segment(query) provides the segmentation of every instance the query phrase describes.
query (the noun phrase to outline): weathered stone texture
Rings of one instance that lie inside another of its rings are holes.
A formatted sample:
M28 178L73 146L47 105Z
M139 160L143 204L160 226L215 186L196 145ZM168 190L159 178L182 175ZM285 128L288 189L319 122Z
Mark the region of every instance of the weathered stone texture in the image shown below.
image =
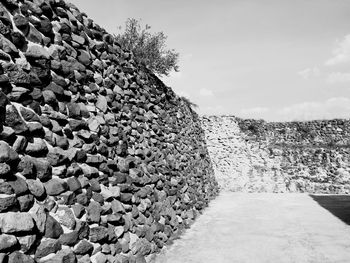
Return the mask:
M114 38L75 7L61 0L0 1L0 83L0 251L8 262L90 262L90 255L93 262L133 262L161 249L172 236L189 225L200 212L219 193L198 117L187 104L148 70L135 62L131 53L121 48Z
M205 130L208 147L219 184L222 188L237 191L260 192L307 192L311 193L346 194L350 193L350 120L330 120L299 122L267 122L260 120L242 119L232 116L212 116L202 118L203 129Z

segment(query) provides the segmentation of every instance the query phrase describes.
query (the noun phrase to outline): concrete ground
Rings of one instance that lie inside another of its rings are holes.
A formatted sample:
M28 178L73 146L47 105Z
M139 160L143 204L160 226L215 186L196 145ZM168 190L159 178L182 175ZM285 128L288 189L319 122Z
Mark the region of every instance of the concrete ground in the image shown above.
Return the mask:
M350 263L350 226L346 224L320 205L312 198L306 194L274 194L258 193L254 194L236 193L222 193L218 198L212 201L210 205L183 236L150 262L162 263L276 263Z

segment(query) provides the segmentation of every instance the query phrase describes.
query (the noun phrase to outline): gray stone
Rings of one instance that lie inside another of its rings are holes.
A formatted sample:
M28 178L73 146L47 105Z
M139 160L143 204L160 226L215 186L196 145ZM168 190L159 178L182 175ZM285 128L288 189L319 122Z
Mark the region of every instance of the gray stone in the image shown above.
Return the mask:
M92 256L91 257L90 259L92 263L106 263L107 261L107 256L104 254L100 252L97 253Z
M34 178L35 176L34 171L35 173L35 169L34 164L31 157L27 156L23 156L25 157L22 157L20 162L19 163L17 168L18 170L24 177L29 178Z
M56 221L52 216L48 215L47 216L45 227L45 233L44 235L45 237L57 239L58 238L63 234L63 230L59 222Z
M6 124L14 130L16 134L20 134L25 132L29 129L28 128L26 124L21 117L17 110L15 106L11 105L7 105L6 108Z
M42 235L45 232L47 216L46 212L43 206L36 203L30 210L29 212L31 215L34 221L37 228ZM52 227L50 225L50 223L48 227Z
M17 200L15 196L3 196L5 197L0 197L0 212L5 212L16 206L17 202Z
M105 97L100 95L99 94L96 104L94 105L104 113L106 112L108 108L107 105L107 101Z
M15 176L14 179L14 180L8 182L11 186L17 196L19 196L24 194L28 191L28 187L26 181L19 176Z
M70 208L62 206L57 209L56 214L57 217L59 222L64 226L72 230L75 228L76 223L75 218L73 212Z
M44 140L40 138L33 138L33 141L29 141L25 151L29 155L38 157L41 156L41 157L46 155L48 151L47 145L46 144Z
M99 226L95 227L92 227L90 230L89 240L92 242L96 243L103 242L108 236L108 231L105 227Z
M50 179L52 174L52 169L49 162L46 159L42 158L34 158L36 159L32 159L36 170L37 172L37 178L41 180L42 181L46 181Z
M68 189L68 187L65 181L61 179L57 178L53 178L48 181L49 182L44 183L44 184L46 191L47 194L52 196L56 196L64 192Z
M60 241L62 245L73 246L78 243L79 237L78 233L77 231L73 231L69 233L65 233L60 236L59 241Z
M38 59L42 58L49 59L49 52L44 47L40 45L36 45L30 44L27 49L25 53L25 56L31 58Z
M42 198L45 194L45 189L43 184L38 180L31 179L27 179L27 183L29 191L37 198Z
M87 219L86 217L87 222L92 223L98 223L100 222L101 214L101 207L99 203L92 201L91 201L89 205L86 210L87 210Z
M49 238L42 240L35 253L35 258L38 259L42 258L52 253L55 253L61 249L61 244L58 240Z
M17 153L5 142L4 141L0 141L0 162L3 163L12 163L18 161L19 157Z
M0 163L0 178L5 178L3 179L10 177L11 175L11 168L8 164L4 163Z
M74 248L74 250L75 254L80 255L89 254L90 256L92 252L94 248L94 247L91 243L85 240L81 240Z
M44 263L76 263L76 257L72 250L68 248L67 249L63 249L59 251L51 258L47 260L41 261Z
M17 243L18 242L15 236L6 234L0 234L0 252L5 251L15 246Z
M8 256L8 263L35 263L34 259L28 255L22 253L18 251L16 251L12 253Z
M6 214L2 214L1 217L1 223L0 227L2 232L5 233L10 233L27 232L32 231L34 227L34 223L33 219L29 213L25 213L7 212Z
M29 251L33 245L36 240L36 235L29 235L25 236L21 236L17 237L19 243L22 251L25 253Z
M18 202L19 206L21 212L27 212L32 206L34 202L34 198L33 195L29 194L25 194L27 195L24 195L17 197Z

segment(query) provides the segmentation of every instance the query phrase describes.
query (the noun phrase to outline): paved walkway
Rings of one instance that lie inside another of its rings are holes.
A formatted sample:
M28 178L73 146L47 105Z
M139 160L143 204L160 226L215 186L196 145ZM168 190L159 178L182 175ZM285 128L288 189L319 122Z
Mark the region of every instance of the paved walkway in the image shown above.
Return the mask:
M319 204L306 194L259 194L223 193L213 201L205 211L185 234L152 262L161 263L274 263L350 263L350 227L327 210L318 205Z

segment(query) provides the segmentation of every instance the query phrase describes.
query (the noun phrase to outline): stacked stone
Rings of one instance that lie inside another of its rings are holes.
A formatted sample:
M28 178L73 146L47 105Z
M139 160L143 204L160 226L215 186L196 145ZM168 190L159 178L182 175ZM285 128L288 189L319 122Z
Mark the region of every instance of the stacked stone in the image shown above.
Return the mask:
M302 122L266 122L262 120L242 119L231 116L212 116L202 118L203 126L207 134L208 144L215 168L219 171L219 181L226 189L235 191L298 192L340 194L350 194L350 121L337 119Z
M182 229L190 224L198 214L218 192L200 123L195 113L153 74L136 64L130 52L122 50L114 38L75 7L60 0L0 0L0 7L0 235L0 262L145 262L145 256L157 252Z
M228 116L222 117L216 116L202 117L202 126L205 131L208 148L212 161L217 180L221 188L226 191L245 192L270 192L279 193L287 191L286 186L285 179L280 172L281 162L280 158L270 158L269 152L256 141L250 141L248 136L241 132L240 128L237 122L237 118L233 116Z

